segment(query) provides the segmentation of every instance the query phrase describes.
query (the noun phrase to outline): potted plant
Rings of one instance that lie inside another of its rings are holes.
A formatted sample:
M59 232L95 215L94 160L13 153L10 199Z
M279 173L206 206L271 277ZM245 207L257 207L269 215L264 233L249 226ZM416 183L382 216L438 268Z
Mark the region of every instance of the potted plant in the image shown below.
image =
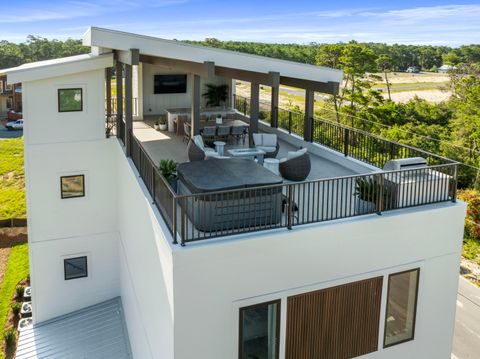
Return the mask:
M388 186L380 184L377 180L371 177L368 178L360 177L355 180L355 190L354 194L357 196L356 207L356 212L359 214L373 213L378 211L377 205L378 205L379 196L382 194L383 202L382 209L386 209L391 207L392 194Z
M156 121L154 124L154 129L158 131L159 129L159 121Z
M206 98L206 107L218 107L224 105L224 107L228 98L228 91L229 87L225 84L220 85L210 84L206 84L207 91L201 95Z
M159 120L159 128L162 132L163 131L167 130L167 122L165 118L163 117L162 116Z
M176 192L177 188L177 178L176 173L177 167L177 163L170 159L168 160L161 160L159 166L160 171L163 176L168 182L175 192Z

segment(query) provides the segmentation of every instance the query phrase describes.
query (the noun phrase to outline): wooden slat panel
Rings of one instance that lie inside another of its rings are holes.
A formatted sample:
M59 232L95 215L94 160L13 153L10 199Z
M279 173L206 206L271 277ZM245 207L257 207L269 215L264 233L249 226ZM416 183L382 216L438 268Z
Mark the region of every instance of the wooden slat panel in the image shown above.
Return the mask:
M322 290L289 297L287 305L286 359L348 359L376 351L378 347L379 324L383 276Z

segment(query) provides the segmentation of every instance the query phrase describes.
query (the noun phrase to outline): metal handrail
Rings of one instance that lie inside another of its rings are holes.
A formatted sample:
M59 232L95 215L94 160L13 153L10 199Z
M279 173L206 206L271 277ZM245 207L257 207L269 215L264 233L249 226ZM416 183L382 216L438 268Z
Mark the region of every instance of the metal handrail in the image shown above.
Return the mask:
M184 245L189 242L277 228L288 228L309 223L313 223L398 209L456 200L457 170L458 163L451 161L445 164L436 164L416 169L384 171L311 180L293 183L279 184L194 194L177 194L171 187L138 139L129 131L126 135L132 150L131 158L152 198L152 204L157 207L173 238L173 243ZM363 194L374 199L373 208L359 213L356 207L360 197L356 191L360 180L370 184ZM212 229L206 227L206 218L205 209L207 205L213 204L221 216L228 216L229 220ZM397 195L392 194L393 183L403 182L403 175L419 179L402 189L396 189ZM274 203L268 203L274 197ZM283 203L277 203L280 197ZM432 175L435 181L429 180ZM279 213L280 206L283 214Z

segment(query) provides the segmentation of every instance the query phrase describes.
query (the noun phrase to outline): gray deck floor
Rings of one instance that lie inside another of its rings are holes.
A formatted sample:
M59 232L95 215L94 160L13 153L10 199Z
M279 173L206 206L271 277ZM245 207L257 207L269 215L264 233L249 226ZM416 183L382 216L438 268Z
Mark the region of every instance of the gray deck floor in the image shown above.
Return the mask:
M188 162L187 149L187 142L183 141L183 137L176 134L165 131L157 131L153 129L153 120L147 120L145 121L138 121L134 122L134 134L142 143L145 149L154 162L158 164L163 159L172 159L179 163ZM312 166L311 172L307 179L308 180L352 175L357 174L350 169L324 158L310 154ZM298 149L284 141L280 141L280 149L277 158L280 159L286 156L288 151L293 151ZM240 141L231 140L226 146L225 151L231 148L248 147L248 137L244 144Z
M16 359L78 359L82 358L95 359L121 359L132 358L125 322L121 305L120 298L116 298L37 325L33 328L22 331L19 338Z
M353 215L355 205L354 182L351 178L344 181L323 181L319 183L305 185L298 183L293 186L291 194L296 207L294 215L293 224L316 222ZM187 142L183 141L183 137L166 131L157 131L153 129L153 120L134 122L134 133L155 163L159 163L161 159L172 159L179 163L188 162L187 149ZM185 208L191 208L192 212L183 224L179 215L181 211L181 206L177 205L177 229L185 228L185 239L191 240L230 235L239 231L232 228L222 228L218 230L204 232L192 223L196 214L202 206L190 199L188 203L184 203ZM355 175L354 171L341 165L316 155L310 154L312 165L312 171L306 180L316 180L337 177ZM254 230L256 226L244 222L239 212L255 212L255 204L258 200L247 203L241 201L236 204L232 202L218 202L215 211L235 212L237 216L233 216L241 228L240 232ZM260 227L267 228L286 227L287 217L280 200L263 216L267 218L279 218L270 225ZM280 150L277 158L284 158L288 152L298 149L284 141L280 141ZM248 138L244 144L240 141L230 140L225 149L248 146ZM283 196L287 195L286 188L282 188ZM225 226L232 224L230 220Z

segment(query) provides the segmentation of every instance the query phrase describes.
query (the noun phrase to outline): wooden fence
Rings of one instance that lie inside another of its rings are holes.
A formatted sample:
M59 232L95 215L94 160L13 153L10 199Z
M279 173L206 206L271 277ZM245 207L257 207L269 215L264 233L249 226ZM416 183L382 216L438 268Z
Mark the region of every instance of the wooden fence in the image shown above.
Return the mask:
M0 228L5 228L22 227L26 227L27 225L27 219L25 218L11 218L9 219L0 219Z

